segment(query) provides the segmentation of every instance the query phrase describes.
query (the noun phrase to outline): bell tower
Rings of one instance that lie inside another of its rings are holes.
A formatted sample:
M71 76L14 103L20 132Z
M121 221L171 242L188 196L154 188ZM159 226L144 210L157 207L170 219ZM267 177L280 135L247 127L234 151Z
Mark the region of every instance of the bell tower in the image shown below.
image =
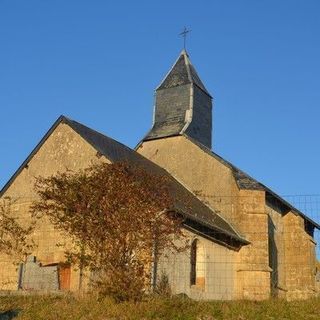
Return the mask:
M145 141L180 135L186 135L210 149L212 145L212 98L206 89L199 77L190 60L186 50L182 51L172 68L158 87L155 92L155 96L154 119L152 128L143 140Z

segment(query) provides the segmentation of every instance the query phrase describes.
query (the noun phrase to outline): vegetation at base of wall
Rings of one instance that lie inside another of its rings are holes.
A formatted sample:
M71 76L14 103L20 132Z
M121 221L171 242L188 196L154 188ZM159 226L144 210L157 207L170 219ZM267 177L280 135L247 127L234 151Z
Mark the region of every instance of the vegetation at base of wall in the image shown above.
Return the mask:
M31 212L40 219L44 216L48 217L55 228L66 235L74 246L65 251L68 262L79 268L81 275L83 271L89 271L92 289L103 295L111 296L118 301L141 300L146 290L150 287L152 270L163 250L168 249L179 251L187 247L187 243L178 247L175 242L182 243L186 242L182 230L182 218L175 213L173 200L171 197L169 179L165 176L152 174L140 167L130 165L126 163L102 163L92 165L86 169L75 172L69 171L45 178L37 177L35 185L35 189L39 197L33 204Z
M233 301L225 302L221 301L207 302L199 302L182 297L164 298L157 297L147 299L138 303L129 302L117 303L108 298L100 299L90 296L76 297L71 295L61 296L10 296L0 297L0 319L6 319L29 320L51 319L68 320L78 319L95 320L114 320L118 319L135 320L161 319L184 320L220 320L224 319L233 320L258 320L273 319L294 320L305 319L320 319L320 298L316 298L303 301L295 301L289 302L281 300L271 300L259 302L247 301Z

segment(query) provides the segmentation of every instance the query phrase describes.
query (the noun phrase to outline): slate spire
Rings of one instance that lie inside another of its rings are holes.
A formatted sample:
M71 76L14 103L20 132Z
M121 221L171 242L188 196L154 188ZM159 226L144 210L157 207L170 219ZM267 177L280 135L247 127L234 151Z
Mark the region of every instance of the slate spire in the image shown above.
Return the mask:
M212 140L211 136L212 126L212 98L203 84L191 62L185 48L181 53L173 66L156 90L155 97L154 122L152 129L143 140L150 140L179 135L186 135L196 140L210 149Z
M210 96L208 92L200 79L195 69L191 63L189 56L184 48L180 55L171 69L156 90L160 90L180 85L189 84L193 83L203 90L206 93Z

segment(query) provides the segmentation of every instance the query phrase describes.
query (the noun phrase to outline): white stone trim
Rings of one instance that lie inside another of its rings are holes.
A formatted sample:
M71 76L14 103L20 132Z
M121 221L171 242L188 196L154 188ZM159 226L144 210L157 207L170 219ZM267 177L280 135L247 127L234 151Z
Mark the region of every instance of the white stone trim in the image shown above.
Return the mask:
M187 129L191 123L192 122L193 114L194 95L194 88L192 83L191 82L190 90L190 94L189 109L186 110L185 117L185 124L181 131L180 130L180 134L183 134Z

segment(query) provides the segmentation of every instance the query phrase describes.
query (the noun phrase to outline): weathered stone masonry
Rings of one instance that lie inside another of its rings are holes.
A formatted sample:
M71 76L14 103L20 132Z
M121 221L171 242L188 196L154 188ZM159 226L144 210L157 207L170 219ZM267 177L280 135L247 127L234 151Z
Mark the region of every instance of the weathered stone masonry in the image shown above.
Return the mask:
M162 273L167 275L173 293L184 293L195 299L249 299L260 300L275 297L290 299L307 298L316 295L320 287L316 282L316 261L313 231L320 226L288 203L272 191L212 151L212 99L191 63L188 55L184 49L174 65L156 91L153 127L134 150L73 120L60 117L34 150L0 192L0 198L8 196L14 200L13 215L25 226L32 220L28 209L36 197L33 186L37 176L47 176L70 169L76 171L102 161L111 162L124 161L141 166L152 173L166 175L170 181L172 194L176 199L174 209L185 216L185 232L190 244L195 244L193 252L189 251L178 253L166 252L160 257L155 279L159 280ZM27 264L22 268L13 264L14 257L0 256L0 290L41 289L79 290L80 274L72 265L70 269L64 266L64 251L70 244L70 240L64 237L45 218L38 222L33 235L36 246ZM65 243L61 248L57 243Z

